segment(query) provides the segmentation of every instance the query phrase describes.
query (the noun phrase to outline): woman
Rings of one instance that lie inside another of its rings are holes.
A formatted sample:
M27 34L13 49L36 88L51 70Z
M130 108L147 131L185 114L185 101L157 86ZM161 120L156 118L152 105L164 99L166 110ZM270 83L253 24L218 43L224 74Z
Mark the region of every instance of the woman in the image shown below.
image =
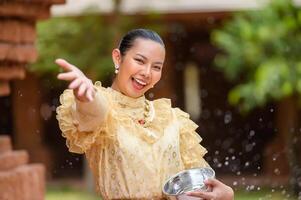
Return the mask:
M145 92L154 87L161 77L165 56L165 46L159 35L150 30L137 29L129 32L123 37L118 48L112 51L112 56L115 67L116 76L111 87L105 88L98 82L94 85L78 68L61 59L56 60L57 64L66 71L58 75L58 79L70 82L69 87L61 96L61 105L57 110L57 118L64 137L66 137L69 150L76 153L85 153L96 180L96 187L104 199L164 199L162 192L162 185L171 175L188 168L209 166L203 158L207 150L198 144L202 140L195 131L197 125L190 120L188 114L177 108L172 108L169 99L159 99L151 102L144 97ZM215 180L208 180L208 184L213 188L212 192L193 192L188 194L206 199L233 200L233 192L231 188Z

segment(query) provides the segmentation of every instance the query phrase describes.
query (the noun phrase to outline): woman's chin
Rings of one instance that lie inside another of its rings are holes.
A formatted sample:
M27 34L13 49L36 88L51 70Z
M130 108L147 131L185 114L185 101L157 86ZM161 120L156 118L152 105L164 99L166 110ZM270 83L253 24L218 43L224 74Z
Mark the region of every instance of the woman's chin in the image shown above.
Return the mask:
M132 88L131 89L127 91L126 95L132 98L138 98L144 95L146 91L144 90L139 90Z

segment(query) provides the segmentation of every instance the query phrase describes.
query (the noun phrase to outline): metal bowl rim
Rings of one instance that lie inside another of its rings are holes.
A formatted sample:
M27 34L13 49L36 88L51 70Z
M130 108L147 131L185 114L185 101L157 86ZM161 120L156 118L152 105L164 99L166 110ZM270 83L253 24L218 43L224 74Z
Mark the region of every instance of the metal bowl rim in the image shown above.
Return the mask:
M166 181L165 182L162 188L163 193L168 196L176 196L183 195L183 193L181 194L169 194L165 192L164 187L168 182L177 176L181 174L183 174L187 172L192 170L203 169L208 169L212 171L213 173L213 177L215 177L215 171L210 167L201 167L197 168L194 168L188 169L181 171L176 174L172 176Z

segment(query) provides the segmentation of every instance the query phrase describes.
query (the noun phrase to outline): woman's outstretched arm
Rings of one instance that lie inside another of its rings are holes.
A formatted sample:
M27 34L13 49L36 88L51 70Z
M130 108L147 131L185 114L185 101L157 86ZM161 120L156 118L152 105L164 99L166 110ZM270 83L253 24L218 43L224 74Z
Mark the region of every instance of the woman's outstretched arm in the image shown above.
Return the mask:
M73 118L74 118L79 131L83 131L87 132L92 131L103 122L106 116L108 109L108 104L107 100L104 95L100 92L98 90L93 84L91 80L86 77L82 71L75 66L69 63L63 59L57 59L55 62L65 71L58 74L57 79L67 81L69 82L68 88L73 90L74 98L75 96L74 106L72 106L71 111Z

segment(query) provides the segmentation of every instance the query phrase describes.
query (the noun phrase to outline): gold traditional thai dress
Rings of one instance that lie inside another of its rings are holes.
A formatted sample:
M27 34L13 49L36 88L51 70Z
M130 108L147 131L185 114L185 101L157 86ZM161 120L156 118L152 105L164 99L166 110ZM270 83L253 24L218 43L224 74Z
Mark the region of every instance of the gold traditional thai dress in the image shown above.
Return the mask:
M160 99L152 101L147 100L144 96L137 98L131 98L120 93L110 88L103 88L99 81L94 85L97 91L94 100L86 103L76 100L72 90L65 90L60 99L61 104L57 110L57 117L62 134L66 138L66 142L70 152L79 153L85 153L93 174L96 181L96 188L104 199L164 199L162 192L162 187L165 181L171 176L182 170L190 168L209 166L203 158L207 150L199 144L202 139L195 131L198 126L189 119L189 115L177 108L172 108L170 100L166 99ZM144 124L138 121L145 118L144 113L148 111L149 115ZM150 109L144 109L148 105Z

